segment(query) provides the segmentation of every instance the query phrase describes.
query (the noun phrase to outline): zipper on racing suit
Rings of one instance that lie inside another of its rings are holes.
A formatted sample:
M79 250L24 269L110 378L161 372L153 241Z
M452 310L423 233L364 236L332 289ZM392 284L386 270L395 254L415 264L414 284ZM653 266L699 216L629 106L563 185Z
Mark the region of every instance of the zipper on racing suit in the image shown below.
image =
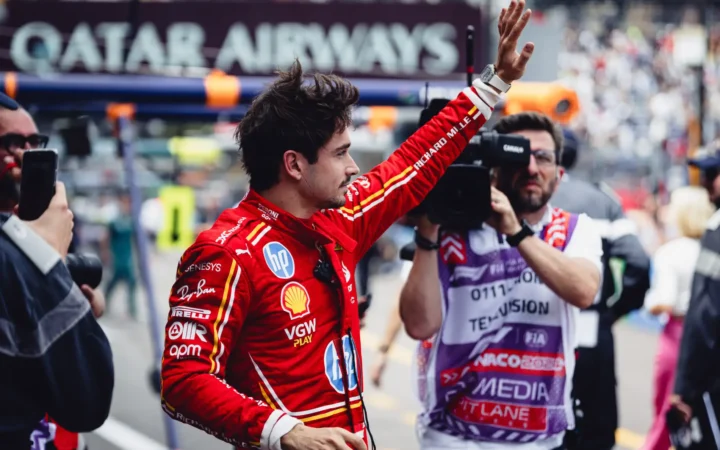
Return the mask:
M369 426L369 422L360 380L361 378L361 369L358 356L355 351L356 347L350 326L344 331L342 323L345 312L344 291L334 270L322 246L316 243L316 247L320 254L320 260L314 271L314 276L334 289L338 297L341 315L339 329L339 345L338 345L341 374L344 389L347 415L352 433L355 429L350 397L350 386L349 373L344 352L343 339L347 334L350 344L350 356L355 364L356 379L361 405L363 412L363 423L365 427L372 450L376 450L376 445Z
M376 445L370 429L368 416L366 406L364 401L363 388L360 381L362 372L361 360L356 353L356 346L351 327L348 327L345 332L349 339L350 345L350 356L351 360L355 365L355 370L357 387L360 398L361 406L363 414L363 423L368 436L368 440L371 445L371 450L376 450ZM340 347L343 353L341 360L342 373L348 414L351 428L355 430L352 414L350 395L350 388L349 373L342 344L343 332L341 324L340 336ZM344 291L335 278L336 291L342 302Z

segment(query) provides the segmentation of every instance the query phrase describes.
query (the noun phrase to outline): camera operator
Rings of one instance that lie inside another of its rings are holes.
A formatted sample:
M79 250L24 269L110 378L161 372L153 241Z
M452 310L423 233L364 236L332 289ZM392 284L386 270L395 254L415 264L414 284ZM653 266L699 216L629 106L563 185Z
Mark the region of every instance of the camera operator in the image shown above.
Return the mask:
M587 216L566 213L547 204L564 172L559 163L562 150L562 132L548 117L537 113L522 113L501 118L493 128L497 133L518 135L528 139L531 151L529 166L521 167L500 166L494 171L491 195L491 216L484 227L467 231L443 230L423 217L416 231L416 250L411 271L401 294L400 311L408 334L419 340L434 339L421 359L429 358L421 389L425 407L418 424L422 450L446 448L547 450L562 448L565 431L574 427L571 392L578 309L589 307L595 300L600 282L602 247L600 237Z
M4 252L6 259L1 270L8 271L12 269L18 272L13 276L9 272L2 280L2 297L6 306L7 319L12 323L16 314L11 307L18 301L29 302L37 296L47 296L41 288L49 279L57 279L54 294L43 299L48 302L34 313L38 315L25 317L21 315L14 327L18 327L18 323L31 328L35 320L53 329L56 327L65 328L61 314L53 311L53 308L64 308L64 301L70 301L58 295L68 296L68 292L81 291L96 318L104 312L104 296L87 285L71 290L73 285L67 269L63 263L62 268L46 274L38 273L29 262L22 266ZM25 151L32 148L44 148L48 141L48 136L40 135L33 120L26 111L13 102L8 104L11 108L0 110L0 223L17 223L17 218L11 215L17 206L20 195L17 187L21 177L22 158ZM39 418L34 422L35 430L25 433L24 430L13 435L21 436L25 448L28 448L32 435L38 437L34 439L33 449L53 448L57 450L76 450L85 448L82 438L77 431L88 431L97 427L82 426L81 429L70 431L58 425L55 420L67 420L62 410L59 417L54 416L53 410L46 411L50 413L50 417ZM99 371L109 370L111 376L102 381L102 388L111 394L113 386L112 357L104 335L95 322L93 327L83 323L84 319L74 326L79 327L77 333L82 333L83 339L89 338L104 341L107 353L105 358L92 358L89 360L98 365ZM67 337L64 344L51 346L48 351L53 352L49 359L40 354L33 357L43 365L45 361L65 360L65 356L53 356L67 352L70 358L89 353L82 347L91 343L73 343L72 340L76 338ZM48 210L49 218L42 222L44 228L54 225L51 218L57 218L59 213L54 213L52 208L68 210L63 186ZM96 397L98 408L109 408L109 399L104 403L103 396L93 392L93 387L87 393L81 394L80 403L82 408L82 394L89 397L89 401ZM65 384L75 380L49 380L49 383L61 385L57 388L69 390L76 389ZM34 361L21 353L5 353L8 356L20 358L27 365ZM59 253L65 258L70 246L70 238ZM48 242L55 242L52 234L39 233ZM85 414L82 410L74 413L80 420ZM3 424L0 424L0 442L3 442ZM14 292L17 298L10 298L9 292ZM43 343L45 349L52 341ZM69 283L64 291L62 283ZM49 399L52 400L53 391L49 392ZM97 416L97 421L108 416ZM68 231L68 237L72 238L71 230ZM70 223L72 228L72 214L70 213ZM79 428L69 422L71 428ZM82 382L82 373L77 382ZM59 405L64 409L70 405ZM72 336L72 328L67 333ZM0 310L0 319L4 317ZM31 223L39 223L40 219ZM13 267L7 262L12 261Z
M614 346L612 327L616 321L632 311L641 308L650 283L649 276L650 260L636 234L634 224L625 217L622 208L615 195L607 186L592 183L566 173L552 199L553 205L570 212L587 214L597 226L602 238L603 248L603 280L599 302L580 312L579 319L578 355L573 382L573 395L579 402L578 419L577 432L567 437L577 439L576 445L584 450L611 450L615 444L615 434L618 424ZM579 144L574 135L565 131L565 143L561 165L569 171L575 166ZM620 263L623 272L615 278L610 265L616 261Z

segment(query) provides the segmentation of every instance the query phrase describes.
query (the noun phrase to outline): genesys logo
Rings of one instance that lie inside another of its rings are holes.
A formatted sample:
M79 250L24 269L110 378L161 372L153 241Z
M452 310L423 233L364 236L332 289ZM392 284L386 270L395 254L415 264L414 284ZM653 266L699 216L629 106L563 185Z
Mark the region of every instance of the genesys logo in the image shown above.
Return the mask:
M196 319L206 320L210 318L211 311L209 310L190 307L184 306L178 306L171 308L171 317L178 317Z
M281 308L290 315L291 320L302 318L310 314L310 297L308 292L302 284L295 282L288 282L283 288L281 292Z
M207 330L203 325L192 322L174 322L170 327L168 331L168 336L170 340L194 340L199 339L203 342L208 342L205 336L207 334Z
M179 345L175 344L170 347L169 351L170 355L179 359L184 357L191 356L199 357L201 353L201 349L200 345L194 344L183 344Z
M208 271L220 273L222 269L222 265L219 263L211 263L202 263L192 264L185 269L185 273L189 273L199 271Z

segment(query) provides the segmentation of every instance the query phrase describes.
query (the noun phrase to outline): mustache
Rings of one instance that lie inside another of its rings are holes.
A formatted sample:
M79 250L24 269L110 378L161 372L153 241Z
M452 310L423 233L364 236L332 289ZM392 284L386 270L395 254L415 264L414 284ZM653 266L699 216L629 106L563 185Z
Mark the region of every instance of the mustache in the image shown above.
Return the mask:
M351 184L352 179L350 178L352 177L349 177L339 186L343 188L349 186L349 184Z
M524 184L530 182L532 182L539 185L540 183L540 177L524 176L519 178L518 178L515 184L517 185Z

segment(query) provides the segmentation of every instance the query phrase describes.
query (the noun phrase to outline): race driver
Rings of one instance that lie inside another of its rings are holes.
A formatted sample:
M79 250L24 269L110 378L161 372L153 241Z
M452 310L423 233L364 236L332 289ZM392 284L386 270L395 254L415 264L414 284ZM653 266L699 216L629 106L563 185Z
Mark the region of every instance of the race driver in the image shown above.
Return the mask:
M500 16L497 61L433 119L414 134L381 165L351 183L358 170L349 153L350 111L360 95L355 87L338 76L317 74L309 85L303 85L303 73L298 61L253 102L236 132L251 188L239 206L224 211L210 230L204 231L182 257L171 293L162 370L162 405L173 419L195 426L238 447L269 449L365 449L372 436L366 435L357 297L353 276L357 262L373 243L393 222L418 205L487 119L501 96L522 75L534 48L530 42L518 54L517 41L531 14L522 1L512 1Z

